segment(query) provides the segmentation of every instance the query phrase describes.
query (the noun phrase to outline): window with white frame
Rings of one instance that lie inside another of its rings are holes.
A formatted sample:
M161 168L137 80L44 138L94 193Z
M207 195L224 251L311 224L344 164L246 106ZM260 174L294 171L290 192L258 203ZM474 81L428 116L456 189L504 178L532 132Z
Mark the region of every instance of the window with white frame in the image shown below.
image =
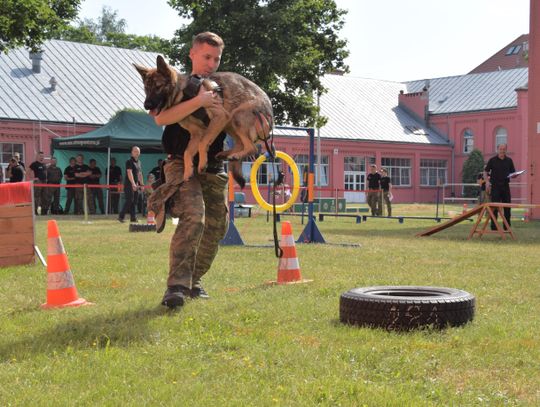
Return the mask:
M381 166L387 169L393 186L411 186L411 160L403 158L381 158Z
M329 156L321 156L321 170L320 172L321 180L320 184L318 181L319 175L319 171L317 171L317 158L315 155L314 159L315 181L316 185L324 186L328 186L329 172ZM300 174L303 174L306 169L309 169L309 155L305 154L299 154L295 156L295 161L298 167Z
M9 164L9 160L13 157L15 153L19 153L20 157L20 161L25 162L24 158L24 145L16 143L0 143L0 164L5 164L6 166Z
M447 179L447 160L429 159L420 159L420 186L437 186L439 181L442 184L446 183Z
M267 160L261 164L257 172L257 183L260 185L269 185L275 178L274 173L281 170L282 167L281 160L277 159L275 163L273 163ZM251 183L251 171L253 164L253 160L247 159L242 162L242 170L243 176L247 184ZM225 162L225 171L228 172L228 162Z
M463 136L463 152L465 153L471 153L474 147L474 135L471 129L468 128L464 131Z
M496 129L495 138L495 152L498 152L497 147L501 144L507 144L508 137L508 133L505 127L499 127Z

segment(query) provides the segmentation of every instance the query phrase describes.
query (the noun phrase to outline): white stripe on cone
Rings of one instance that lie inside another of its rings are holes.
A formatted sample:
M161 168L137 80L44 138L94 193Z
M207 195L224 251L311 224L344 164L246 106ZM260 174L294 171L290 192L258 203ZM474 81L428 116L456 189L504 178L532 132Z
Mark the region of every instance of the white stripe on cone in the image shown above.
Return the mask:
M291 247L295 246L294 236L292 235L284 235L282 236L281 245L284 247Z
M300 268L298 258L294 257L296 258L280 258L279 263L279 270L297 270Z

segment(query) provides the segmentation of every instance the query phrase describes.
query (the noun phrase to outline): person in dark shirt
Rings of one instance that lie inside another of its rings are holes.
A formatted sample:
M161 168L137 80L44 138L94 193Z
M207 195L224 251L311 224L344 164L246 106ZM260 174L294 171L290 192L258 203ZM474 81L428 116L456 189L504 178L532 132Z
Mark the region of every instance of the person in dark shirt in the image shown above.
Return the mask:
M91 204L90 206L92 209L91 214L95 214L97 212L96 205L96 199L98 204L101 214L105 214L104 204L103 199L103 190L99 187L90 188L90 191L86 191L90 193ZM97 163L95 159L90 159L89 166L91 173L88 178L88 185L100 185L100 179L102 175L101 171L99 167L97 167Z
M159 181L161 180L161 176L163 161L162 159L159 159L157 163L157 166L153 168L150 172L154 177L155 181L153 182Z
M513 160L507 156L507 144L501 144L497 146L498 153L495 157L490 158L485 168L484 180L490 180L486 182L486 192L490 194L492 203L493 202L511 203L510 184L509 186L510 180L509 176L516 171L514 165ZM511 223L511 208L504 208L504 216L509 226ZM496 226L492 219L491 225L491 229L496 231ZM498 209L494 209L495 219L498 215ZM502 226L506 229L506 225Z
M114 214L118 214L119 206L120 188L122 181L122 171L120 167L116 165L116 160L113 156L110 161L110 165L106 173L108 178L109 185L118 187L110 187L109 191L109 212Z
M489 202L489 195L486 191L486 181L484 177L484 173L483 171L478 173L477 178L477 183L479 187L478 204L480 205L484 203Z
M47 184L46 165L44 159L44 154L40 151L36 156L36 160L29 167L33 173L33 179L35 184ZM38 214L38 209L40 209L40 213L45 214L46 208L48 207L47 198L47 188L39 186L34 186L34 191L35 213Z
M76 156L76 162L74 168L74 175L76 180L75 184L87 184L91 173L90 169L88 165L84 164L84 157L81 153ZM76 187L75 190L75 210L76 214L80 215L84 213L84 187ZM93 208L90 191L86 190L86 201L89 211L92 212Z
M8 178L10 183L18 182L22 182L24 180L25 172L23 168L20 164L16 157L12 157L9 162L8 167L6 171L6 178Z
M380 185L381 175L377 171L377 166L373 163L370 167L370 172L367 177L368 187L367 198L367 202L371 210L372 216L381 216L382 212L382 198L380 189Z
M140 152L139 146L133 146L131 152L131 158L126 161L126 174L124 180L124 193L125 201L118 218L119 222L124 222L126 213L130 213L130 222L137 222L136 211L136 204L138 201L138 192L144 186L144 182L141 165L139 160Z
M52 186L47 188L47 201L48 205L46 209L45 207L44 213L46 213L50 210L51 214L60 214L60 187ZM51 157L51 161L46 170L47 176L47 184L52 185L57 185L61 183L63 176L62 171L57 165L57 160L55 157Z
M388 175L388 170L384 168L380 170L382 175L380 181L380 186L382 190L382 196L383 200L386 205L387 209L387 216L392 216L391 197L391 189L392 185L391 183L391 179ZM382 213L382 205L380 210Z
M15 152L14 155L18 163L26 173L26 168L24 162L22 162L20 158L20 154L17 152Z
M66 182L66 185L73 185L77 183L75 176L75 167L76 161L75 157L70 157L69 161L69 165L64 170L64 178ZM66 198L66 202L64 210L64 214L69 214L72 202L75 200L75 205L74 212L77 213L78 209L77 202L75 199L75 188L71 187L67 187L66 190L67 197Z

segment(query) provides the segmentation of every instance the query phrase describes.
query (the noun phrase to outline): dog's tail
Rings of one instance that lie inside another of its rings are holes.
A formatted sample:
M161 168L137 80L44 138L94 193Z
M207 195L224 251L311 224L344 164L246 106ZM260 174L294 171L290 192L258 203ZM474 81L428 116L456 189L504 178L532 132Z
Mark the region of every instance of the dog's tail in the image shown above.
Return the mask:
M231 172L234 179L240 187L242 190L245 186L246 182L242 172L242 165L241 161L237 160L229 160L228 165L229 169Z

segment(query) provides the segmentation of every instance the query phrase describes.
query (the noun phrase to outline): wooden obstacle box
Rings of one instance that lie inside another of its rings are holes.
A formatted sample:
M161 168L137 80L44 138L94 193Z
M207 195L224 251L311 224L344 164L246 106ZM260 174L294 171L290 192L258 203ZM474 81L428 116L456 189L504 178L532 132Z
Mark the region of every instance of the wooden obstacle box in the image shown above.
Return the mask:
M35 242L34 225L33 191L31 182L22 182L18 183L10 183L0 184L0 267L28 264L35 262L35 252L34 248Z

